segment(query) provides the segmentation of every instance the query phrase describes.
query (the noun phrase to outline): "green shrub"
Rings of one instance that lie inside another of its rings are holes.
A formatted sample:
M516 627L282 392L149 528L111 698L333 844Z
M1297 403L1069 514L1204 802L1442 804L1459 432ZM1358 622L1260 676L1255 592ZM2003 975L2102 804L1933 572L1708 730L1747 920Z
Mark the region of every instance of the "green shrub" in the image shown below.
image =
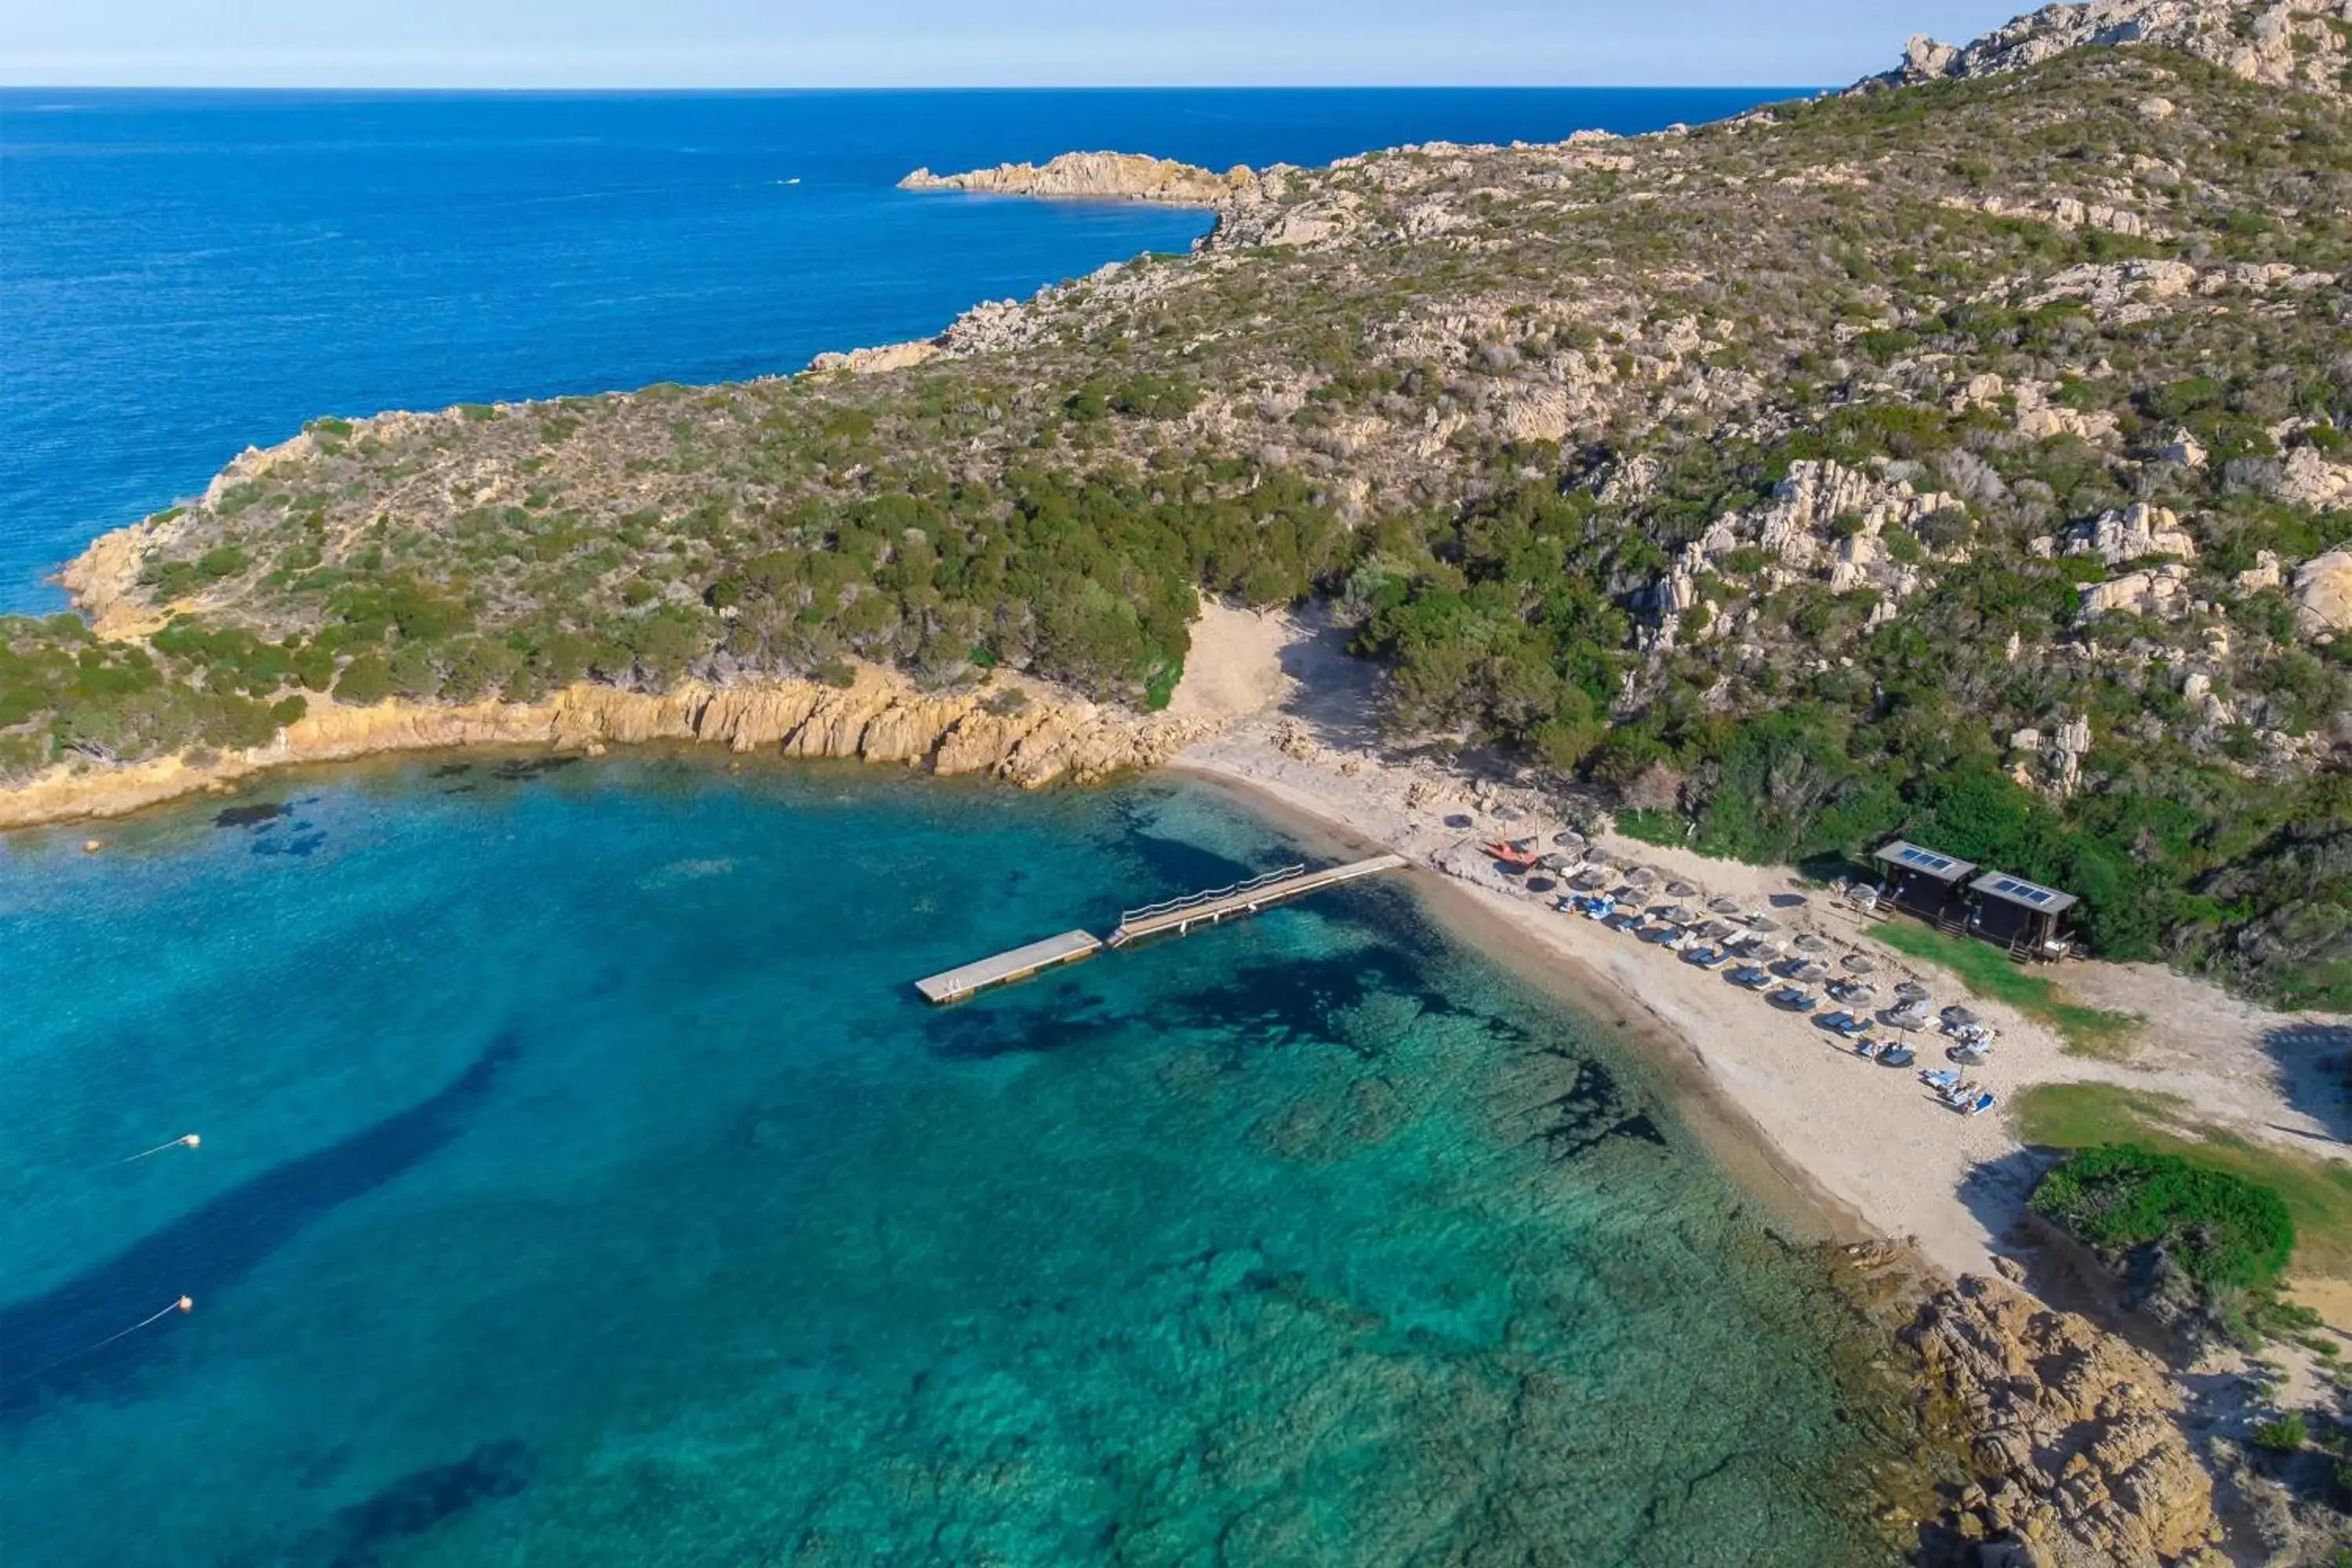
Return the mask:
M2306 1421L2303 1414L2296 1410L2275 1419L2256 1425L2249 1432L2249 1439L2255 1447L2281 1453L2297 1453L2306 1446L2309 1436Z
M381 654L366 653L354 658L343 669L334 684L334 694L338 701L357 706L371 706L384 700L393 695L394 689L388 666Z
M2294 1226L2282 1194L2231 1173L2178 1156L2122 1143L2081 1151L2047 1173L2034 1190L2031 1206L2098 1249L2116 1253L2154 1244L2164 1247L2191 1280L2208 1294L2263 1289L2273 1285L2294 1250Z

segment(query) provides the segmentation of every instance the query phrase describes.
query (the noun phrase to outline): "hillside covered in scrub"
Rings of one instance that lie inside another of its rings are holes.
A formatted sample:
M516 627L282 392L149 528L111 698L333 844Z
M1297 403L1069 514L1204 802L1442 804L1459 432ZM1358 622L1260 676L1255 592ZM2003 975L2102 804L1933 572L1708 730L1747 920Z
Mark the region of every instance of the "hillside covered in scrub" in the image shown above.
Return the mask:
M1918 42L1890 79L1685 132L1510 148L1433 145L1220 178L1220 226L1189 257L1148 257L960 321L942 336L790 379L314 424L287 446L240 458L201 500L101 542L68 578L96 619L0 620L0 779L263 740L314 703L530 699L583 679L640 689L888 664L945 689L1009 668L1143 708L1166 700L1200 595L1332 602L1388 674L1389 717L1400 740L1474 740L1621 792L1628 826L1744 858L1798 858L1850 850L1894 830L2079 891L2098 948L2221 971L2291 1002L2352 1004L2352 20L2335 1L2106 0L2043 13L1965 51Z

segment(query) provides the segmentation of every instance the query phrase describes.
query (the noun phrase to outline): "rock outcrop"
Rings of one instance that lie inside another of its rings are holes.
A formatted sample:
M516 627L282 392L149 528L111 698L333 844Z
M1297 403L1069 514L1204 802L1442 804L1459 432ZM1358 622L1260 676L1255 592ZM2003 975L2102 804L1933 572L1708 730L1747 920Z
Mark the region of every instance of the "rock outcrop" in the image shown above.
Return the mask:
M851 374L877 374L917 365L938 356L943 351L935 340L918 340L909 342L818 353L807 367L813 372L845 372Z
M2300 630L2310 637L2338 636L2352 632L2352 550L2338 549L2304 563L2295 574L2295 586Z
M2126 564L2153 555L2182 560L2193 559L2197 553L2193 537L2179 526L2178 516L2169 510L2137 502L2126 508L2113 510L2076 526L2070 538L2066 553L2080 556L2097 556L2109 565Z
M2045 6L1963 47L1940 43L1923 36L1910 39L1903 64L1861 89L1981 77L2029 68L2074 47L2148 44L2193 55L2250 80L2342 95L2346 44L2328 21L2347 19L2342 0L2093 0Z
M949 191L1062 199L1125 199L1173 205L1223 207L1255 195L1258 176L1240 164L1222 174L1199 166L1146 155L1103 152L1072 152L1058 155L1043 165L1019 163L943 175L920 167L901 179L899 187L913 191Z
M1679 635L1679 618L1697 603L1700 574L1723 569L1734 552L1752 546L1771 562L1768 571L1787 581L1809 576L1825 582L1833 592L1875 591L1885 605L1918 590L1924 577L1887 542L1890 529L1911 534L1916 546L1917 526L1960 504L1957 498L1937 491L1919 491L1908 479L1882 478L1831 460L1801 459L1792 463L1768 506L1724 514L1687 546L1652 592L1652 606L1659 617L1654 647L1673 647ZM1640 475L1612 470L1601 489L1636 484Z
M280 765L344 760L381 753L464 746L547 746L573 751L656 742L708 742L741 753L772 749L791 757L851 759L922 768L940 775L986 775L1034 789L1059 783L1087 784L1165 763L1204 727L1099 705L1041 685L1008 680L947 693L927 693L894 672L866 668L846 688L792 679L718 685L691 680L659 694L581 682L534 704L490 700L461 705L390 701L362 708L314 698L312 710L266 745L195 761L176 756L125 765L62 764L0 795L0 828L130 812Z
M1906 1336L1920 1352L1933 1390L1950 1402L1972 1439L1977 1484L1966 1489L1953 1520L1958 1534L1981 1542L1977 1561L1991 1568L2163 1568L2173 1563L2221 1568L2212 1483L2175 1419L2182 1402L2160 1363L2081 1317L2044 1308L1998 1281L1965 1276L1955 1288L1926 1302Z

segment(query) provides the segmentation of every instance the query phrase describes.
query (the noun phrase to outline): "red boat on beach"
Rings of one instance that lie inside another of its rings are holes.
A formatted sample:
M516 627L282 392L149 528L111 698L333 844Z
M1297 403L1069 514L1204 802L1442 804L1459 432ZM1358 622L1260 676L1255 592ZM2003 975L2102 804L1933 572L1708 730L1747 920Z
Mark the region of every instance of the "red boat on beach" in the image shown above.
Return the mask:
M1480 851L1503 865L1520 870L1532 869L1541 858L1534 839L1512 843L1499 841L1480 845Z

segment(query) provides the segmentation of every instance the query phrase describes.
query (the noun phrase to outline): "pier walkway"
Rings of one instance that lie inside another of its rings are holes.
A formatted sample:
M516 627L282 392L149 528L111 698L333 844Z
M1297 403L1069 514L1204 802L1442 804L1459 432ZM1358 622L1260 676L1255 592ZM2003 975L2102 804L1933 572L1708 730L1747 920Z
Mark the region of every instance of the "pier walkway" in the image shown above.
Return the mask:
M1225 889L1214 889L1124 912L1118 926L1105 944L1115 950L1146 937L1169 932L1186 935L1193 927L1256 912L1265 907L1369 876L1402 868L1409 863L1403 856L1391 854L1315 872L1297 865Z
M1391 854L1317 871L1297 864L1238 884L1125 911L1116 931L1107 941L1076 930L916 982L916 989L935 1005L954 1003L992 987L1028 978L1045 969L1081 960L1107 949L1117 950L1147 937L1167 933L1184 935L1194 928L1255 912L1265 907L1410 864L1404 856Z

